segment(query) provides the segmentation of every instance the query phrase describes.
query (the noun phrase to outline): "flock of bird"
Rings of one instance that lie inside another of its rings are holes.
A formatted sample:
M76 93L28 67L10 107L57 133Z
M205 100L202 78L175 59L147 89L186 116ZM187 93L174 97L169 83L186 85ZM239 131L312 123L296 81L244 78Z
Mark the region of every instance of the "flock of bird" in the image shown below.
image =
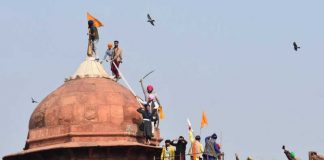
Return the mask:
M149 22L153 27L155 24L154 25L155 21L155 20L151 18L150 14L147 14L147 20L148 18L147 22ZM293 41L293 46L295 51L299 51L297 50L300 49L300 48L295 41L294 43Z
M155 26L155 23L154 25L155 21L150 15L151 14L147 14L147 22L149 23L153 26ZM299 47L296 42L293 42L293 47L295 51L298 51L300 49L300 45ZM33 98L31 98L32 103L40 103L37 101Z

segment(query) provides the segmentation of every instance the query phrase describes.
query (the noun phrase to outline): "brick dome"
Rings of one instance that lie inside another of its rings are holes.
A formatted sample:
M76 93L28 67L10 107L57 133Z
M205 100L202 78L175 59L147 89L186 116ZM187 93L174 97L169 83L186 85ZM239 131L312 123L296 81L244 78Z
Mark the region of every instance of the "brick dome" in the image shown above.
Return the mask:
M82 125L95 124L105 128L107 131L114 130L121 130L123 124L132 124L140 119L140 115L135 111L139 106L136 99L128 89L111 80L103 78L83 78L81 79L71 80L67 82L50 94L37 106L30 118L29 127L30 130L36 129L49 128L60 126ZM83 130L92 130L88 127Z
M140 113L135 112L139 105L136 99L128 89L112 80L108 78L98 77L82 77L68 80L61 86L46 97L36 108L32 114L29 123L29 131L25 149L40 149L45 147L80 146L90 146L131 145L137 145L143 143L142 133L138 130L138 126L141 121ZM153 145L158 145L161 140L158 129L156 131L153 140Z

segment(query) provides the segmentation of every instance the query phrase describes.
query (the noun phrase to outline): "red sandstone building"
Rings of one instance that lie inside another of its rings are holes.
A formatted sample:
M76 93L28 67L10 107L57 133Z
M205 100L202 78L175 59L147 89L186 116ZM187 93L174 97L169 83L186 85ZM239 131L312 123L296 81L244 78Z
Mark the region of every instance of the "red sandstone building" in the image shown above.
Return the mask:
M112 80L104 70L101 64L88 57L80 66L76 73L72 76L66 79L65 83L46 97L36 108L30 118L28 136L24 150L20 152L3 157L3 160L151 160L155 157L159 157L161 150L159 146L161 140L159 130L156 130L151 146L143 145L144 139L141 132L138 127L141 121L141 116L135 111L139 106L136 99L128 89Z

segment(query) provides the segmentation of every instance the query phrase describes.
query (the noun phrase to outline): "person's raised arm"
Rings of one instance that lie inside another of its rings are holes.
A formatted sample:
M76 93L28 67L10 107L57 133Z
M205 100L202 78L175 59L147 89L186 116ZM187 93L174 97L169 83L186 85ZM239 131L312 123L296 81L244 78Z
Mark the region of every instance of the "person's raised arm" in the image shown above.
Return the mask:
M209 142L208 141L211 137L212 136L207 136L205 139L205 143Z
M147 92L145 90L143 82L143 79L142 79L138 82L140 82L142 90L144 95L145 101L148 101Z
M160 107L161 105L161 104L158 97L157 98L157 94L155 97L157 102Z
M193 134L193 132L190 126L189 129L189 139L191 142L192 144L195 140Z
M178 140L175 139L171 141L171 145L175 146L177 144L176 141Z
M141 107L137 109L137 112L142 113L143 113L143 108Z
M186 145L187 145L187 141L184 139L182 143Z

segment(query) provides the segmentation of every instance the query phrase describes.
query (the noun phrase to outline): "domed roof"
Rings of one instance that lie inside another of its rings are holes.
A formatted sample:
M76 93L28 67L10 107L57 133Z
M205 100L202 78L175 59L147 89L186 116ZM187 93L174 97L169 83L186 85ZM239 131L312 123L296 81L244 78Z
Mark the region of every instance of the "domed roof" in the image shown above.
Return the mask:
M32 114L29 123L29 131L28 138L25 149L33 149L41 147L55 146L68 143L73 143L79 145L90 145L103 144L107 145L116 144L127 144L142 143L144 140L141 133L138 129L141 119L140 114L136 112L139 105L134 95L128 89L112 80L104 77L80 77L68 80L61 86L46 97L37 107ZM156 145L161 141L158 130L155 135Z
M30 118L29 129L44 128L53 127L63 125L77 125L81 124L105 122L106 124L110 123L109 127L115 127L119 128L121 124L126 122L131 123L134 118L139 119L139 114L136 113L136 110L139 106L136 99L128 89L111 80L102 78L82 78L80 79L72 80L68 81L45 98L37 107ZM115 126L111 124L116 124Z

